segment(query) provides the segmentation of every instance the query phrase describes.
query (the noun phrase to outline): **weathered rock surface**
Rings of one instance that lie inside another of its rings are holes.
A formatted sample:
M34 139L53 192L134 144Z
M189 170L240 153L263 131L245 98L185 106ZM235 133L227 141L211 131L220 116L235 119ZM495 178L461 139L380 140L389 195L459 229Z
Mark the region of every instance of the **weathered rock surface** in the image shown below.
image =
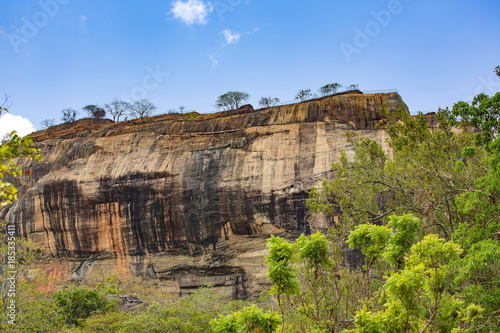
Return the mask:
M380 111L384 103L390 111L402 106L406 107L397 93L369 94L352 93L332 96L297 104L269 108L241 114L230 112L206 115L166 115L118 123L85 119L72 124L60 125L32 135L45 157L41 164L30 166L32 173L19 179L20 199L2 213L18 226L20 234L35 241L45 248L52 262L65 260L58 274L70 277L70 273L79 278L87 274L84 263L96 262L107 266L110 271L129 272L165 279L173 277L178 280L194 268L206 275L244 275L250 290L258 289L258 283L265 283L265 268L262 262L265 251L265 235L286 231L294 233L309 232L312 226L326 228L329 222L310 219L304 205L308 189L331 175L331 166L337 159L341 150L352 151L352 146L347 142L345 131L350 130L384 144L387 134L376 126L383 121Z

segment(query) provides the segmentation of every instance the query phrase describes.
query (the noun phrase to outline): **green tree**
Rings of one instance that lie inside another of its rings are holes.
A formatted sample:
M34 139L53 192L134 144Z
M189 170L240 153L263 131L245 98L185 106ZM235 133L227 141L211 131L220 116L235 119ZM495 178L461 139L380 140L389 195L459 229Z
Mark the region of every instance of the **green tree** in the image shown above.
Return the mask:
M342 87L342 85L338 83L330 83L332 84L327 84L323 86L319 89L320 94L323 96L327 96L335 94L338 90L338 89Z
M237 312L235 312L226 316L222 316L217 319L210 322L214 333L250 333L254 332L271 333L277 332L281 324L281 319L277 313L263 310L252 304L253 305L248 306Z
M83 106L83 111L85 111L91 118L102 119L106 114L105 110L97 105L88 105L84 107Z
M300 89L297 93L295 97L295 100L299 100L302 102L303 102L312 98L313 98L313 95L311 93L311 89Z
M9 327L8 322L15 323L18 308L16 304L19 291L17 288L17 274L23 270L33 258L38 249L30 242L18 236L16 227L1 220L0 225L0 304L2 309L1 318L2 327ZM11 182L5 180L5 176L13 178L23 175L23 169L20 163L24 160L33 160L40 161L42 157L41 152L37 149L32 147L33 141L30 136L20 137L13 131L7 140L0 145L0 208L10 204L17 198L17 190ZM0 114L8 111L3 103L0 107ZM14 309L12 314L10 307Z
M475 304L463 300L457 295L454 279L457 273L453 268L453 263L457 262L462 251L459 245L451 241L447 242L436 235L426 235L422 241L412 246L408 255L404 260L404 268L393 272L387 279L379 294L378 303L382 304L382 310L370 309L366 306L356 314L355 321L356 328L347 332L462 332L470 329L481 318L482 308Z
M344 153L334 167L335 179L324 181L321 188L311 190L307 205L315 214L340 215L340 224L334 224L331 233L349 234L349 244L363 249L365 256L365 271L375 277L389 276L392 280L380 279L387 285L377 293L372 289L373 295L401 298L401 294L390 294L389 286L414 281L422 284L410 287L420 291L412 298L420 302L414 313L407 312L404 316L416 331L425 330L490 332L498 330L500 319L498 296L500 292L500 282L496 277L498 273L500 214L500 142L496 120L497 111L496 98L478 95L472 105L459 104L454 110L441 110L436 114L437 126L422 114L413 117L401 110L387 115L386 130L390 137L388 141L391 151L389 157L377 142L350 134L348 139L355 147L355 155L351 158ZM408 250L413 243L428 234L435 234L433 242L436 247L454 242L464 251L460 258L443 264L442 270L446 272L446 288L434 294L428 294L430 270L417 264L410 266ZM385 318L399 326L393 317L386 316L397 307L384 308L375 296L365 303L364 313L356 318L358 326L371 313L377 313L371 324ZM441 297L436 309L422 310L421 304L432 304L432 297ZM394 213L400 216L411 212L414 216L406 221L389 217ZM362 332L383 332L378 325L378 330L363 326ZM472 322L472 317L482 315L481 324ZM452 308L449 319L440 315ZM386 329L398 332L402 327ZM464 126L460 132L453 125ZM419 223L407 223L417 218Z
M500 77L500 66L496 66L495 70L494 70L496 74L496 75Z
M250 95L246 93L237 91L231 91L219 96L216 101L215 106L218 110L226 111L238 109L241 105L240 103L249 99Z
M53 302L65 319L66 324L69 326L74 326L78 325L80 321L96 313L104 313L118 309L117 306L116 300L111 300L106 297L106 293L100 290L92 289L85 287L73 287L71 288L58 291L52 296Z
M338 254L341 246L335 246L335 251L332 251L332 244L322 233L317 232L309 236L301 235L295 243L291 243L282 238L273 236L268 240L269 254L265 259L268 266L268 275L273 283L271 293L276 296L282 319L283 319L281 332L339 332L349 326L355 310L362 300L370 294L365 291L370 290L369 282L364 275L345 268L342 256ZM336 241L332 243L339 245Z
M280 102L280 99L278 98L267 97L263 97L259 100L259 104L261 108L267 108L275 106Z
M479 129L481 131L476 134L478 142L484 144L492 141L498 137L500 132L500 91L493 96L489 96L483 93L480 94L474 97L472 103L469 103L461 101L455 104L454 105L451 112L452 116L459 117L461 126L465 128L472 127Z
M345 90L348 91L356 90L360 87L359 86L358 84L352 84L350 85L345 87Z

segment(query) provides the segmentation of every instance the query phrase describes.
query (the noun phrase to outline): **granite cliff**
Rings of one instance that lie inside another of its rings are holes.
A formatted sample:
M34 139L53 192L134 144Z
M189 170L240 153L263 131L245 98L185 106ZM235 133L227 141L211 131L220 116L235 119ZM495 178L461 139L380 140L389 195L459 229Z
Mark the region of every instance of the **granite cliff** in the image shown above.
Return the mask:
M97 268L110 272L131 273L173 282L177 289L188 290L209 284L225 288L238 298L260 289L258 284L267 284L263 262L266 251L265 239L269 234L309 232L312 227L326 228L331 221L312 219L304 208L308 189L331 175L331 166L337 159L341 150L352 151L352 147L346 140L345 131L350 130L384 144L387 134L376 125L384 121L379 111L385 104L389 111L405 106L398 93L364 94L355 91L295 104L244 112L228 112L204 115L194 113L181 115L165 115L117 123L107 120L84 119L71 124L59 125L32 135L45 157L42 163L26 166L33 172L16 180L20 191L19 200L1 213L16 224L20 234L40 244L47 251L40 265L61 278L83 278Z

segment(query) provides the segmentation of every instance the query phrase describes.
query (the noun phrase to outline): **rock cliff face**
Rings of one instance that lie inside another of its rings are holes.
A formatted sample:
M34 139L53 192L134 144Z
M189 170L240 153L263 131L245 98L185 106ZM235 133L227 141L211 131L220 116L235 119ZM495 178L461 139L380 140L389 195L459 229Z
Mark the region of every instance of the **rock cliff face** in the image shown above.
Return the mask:
M341 150L352 151L344 132L350 130L384 144L387 134L376 126L383 121L380 110L385 103L389 111L405 106L398 94L363 94L355 92L327 97L307 102L240 113L166 115L118 123L85 119L72 124L64 124L32 135L45 157L41 164L30 166L32 173L19 179L20 199L3 213L17 225L20 234L41 244L53 264L57 262L59 274L64 277L83 277L97 265L106 265L107 269L164 279L175 278L186 282L186 274L235 277L246 284L244 289L255 290L258 283L265 283L263 261L266 235L287 231L294 233L309 232L312 226L327 227L329 222L311 219L304 207L308 189L331 175L331 166L337 159Z

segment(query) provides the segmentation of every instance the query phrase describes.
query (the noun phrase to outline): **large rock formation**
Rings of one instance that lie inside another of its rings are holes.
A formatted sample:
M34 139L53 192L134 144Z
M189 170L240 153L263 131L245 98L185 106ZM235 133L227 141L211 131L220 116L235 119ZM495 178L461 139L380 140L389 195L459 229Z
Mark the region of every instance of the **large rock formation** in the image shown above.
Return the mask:
M307 102L240 113L166 115L118 123L85 119L72 124L60 125L32 135L45 157L42 163L30 166L32 175L19 178L20 199L3 213L17 225L20 234L35 241L46 249L46 260L61 276L81 278L100 265L110 271L129 272L164 279L174 278L180 281L198 281L188 274L218 276L214 281L246 280L244 289L257 290L257 284L265 283L265 269L262 263L265 252L265 239L269 234L287 231L294 233L309 232L312 226L326 228L329 222L310 219L305 207L308 189L331 175L331 166L337 159L341 150L352 151L352 146L347 142L345 131L350 130L384 144L387 134L376 126L383 121L380 111L385 104L389 111L405 106L398 94L363 94L356 92L312 100Z

